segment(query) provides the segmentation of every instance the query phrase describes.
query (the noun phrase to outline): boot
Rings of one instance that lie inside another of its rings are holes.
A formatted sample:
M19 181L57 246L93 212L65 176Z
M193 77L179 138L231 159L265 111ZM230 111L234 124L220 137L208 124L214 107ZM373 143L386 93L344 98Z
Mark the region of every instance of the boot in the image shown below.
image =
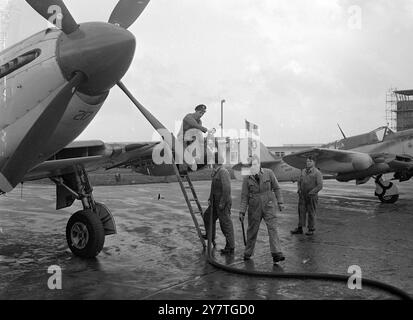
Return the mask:
M306 231L306 234L307 236L311 236L315 234L314 233L315 229L309 229L307 233Z
M178 170L181 176L182 177L188 174L188 165L185 163L181 164L178 165Z
M290 232L292 235L303 234L303 230L302 227L298 227L295 229L290 231Z
M284 261L285 259L285 258L281 252L279 252L272 255L273 256L273 260L274 264L279 263L277 262Z
M221 254L225 255L229 255L234 254L234 248L223 248L225 249L221 249L220 252Z

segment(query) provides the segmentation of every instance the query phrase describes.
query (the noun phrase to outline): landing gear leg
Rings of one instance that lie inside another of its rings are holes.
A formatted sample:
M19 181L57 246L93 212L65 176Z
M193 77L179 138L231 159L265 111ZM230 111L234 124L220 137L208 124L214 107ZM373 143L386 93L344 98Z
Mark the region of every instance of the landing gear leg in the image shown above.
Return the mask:
M379 199L382 203L394 203L398 200L399 196L398 188L397 187L393 182L389 181L383 180L382 175L378 175L375 180L376 188L375 194Z
M110 234L117 233L112 216L109 211L105 206L94 201L92 193L93 189L90 184L86 171L83 167L76 167L75 173L57 178L51 179L56 183L57 187L58 209L63 207L70 206L74 199L80 200L83 206L83 210L78 211L70 217L66 227L66 237L68 245L74 255L84 258L93 258L97 256L103 248L105 239L105 234Z

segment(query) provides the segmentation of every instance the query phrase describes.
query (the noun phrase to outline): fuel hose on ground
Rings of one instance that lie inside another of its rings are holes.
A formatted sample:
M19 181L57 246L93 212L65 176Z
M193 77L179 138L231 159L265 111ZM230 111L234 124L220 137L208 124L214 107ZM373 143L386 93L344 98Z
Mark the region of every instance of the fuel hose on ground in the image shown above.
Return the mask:
M208 228L209 230L207 236L208 240L207 251L207 261L215 267L231 273L250 276L286 279L309 280L331 281L338 282L343 282L347 284L349 277L344 275L325 273L292 273L286 272L280 273L240 269L219 263L212 255L211 237L212 233L213 215L214 206L212 201L210 213L210 222ZM363 278L362 283L368 286L385 291L398 297L404 300L412 300L408 293L394 286L375 280Z

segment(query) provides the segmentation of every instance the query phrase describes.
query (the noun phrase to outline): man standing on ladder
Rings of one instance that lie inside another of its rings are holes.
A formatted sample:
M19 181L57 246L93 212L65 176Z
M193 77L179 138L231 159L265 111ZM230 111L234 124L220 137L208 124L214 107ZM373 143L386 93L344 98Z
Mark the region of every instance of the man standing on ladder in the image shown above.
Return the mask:
M226 245L224 249L221 249L220 254L229 255L234 253L235 244L233 224L231 218L231 208L232 204L231 191L231 180L230 175L227 169L223 167L222 162L216 155L216 162L214 165L214 169L212 173L212 178L210 196L208 201L210 210L212 210L212 231L211 239L215 240L215 228L216 220L219 220L221 230L226 238ZM211 213L207 210L204 214L204 224L208 236Z
M187 114L182 121L182 125L179 132L177 136L179 140L184 142L184 148L194 140L194 136L189 136L185 137L185 134L191 129L196 129L204 133L208 133L208 129L202 125L201 119L206 112L207 107L202 104L195 107L195 112Z
M195 112L187 114L184 118L179 132L177 136L179 142L182 143L183 151L193 142L197 140L203 143L204 139L202 133L207 133L208 129L202 125L201 119L206 112L207 107L202 104L195 107ZM187 167L185 160L180 168L185 173ZM204 146L202 144L200 147Z

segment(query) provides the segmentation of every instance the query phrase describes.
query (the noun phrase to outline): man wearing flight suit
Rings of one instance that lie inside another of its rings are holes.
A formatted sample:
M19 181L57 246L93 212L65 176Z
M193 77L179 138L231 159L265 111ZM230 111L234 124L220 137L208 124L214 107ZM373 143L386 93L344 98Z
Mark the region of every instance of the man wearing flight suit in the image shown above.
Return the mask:
M243 224L245 213L248 207L248 219L247 242L244 254L244 260L249 260L253 254L260 225L263 218L266 223L269 237L270 248L274 263L285 260L285 258L282 253L276 226L276 203L280 211L282 211L283 200L278 182L272 170L260 167L259 159L256 157L252 159L251 175L245 177L243 181L241 199L240 214L239 218Z
M216 220L219 219L220 227L226 239L226 245L224 249L221 249L221 254L233 254L235 246L234 231L233 224L230 216L232 203L231 194L231 183L229 171L223 167L222 164L215 164L212 175L212 179L210 195L208 202L210 203L210 207L213 212L212 223L212 232L211 239L215 240L215 230ZM210 213L208 210L204 215L204 224L208 235L210 228Z
M315 163L312 157L308 157L306 161L306 168L302 170L300 178L298 182L298 190L299 200L298 207L299 219L298 226L295 230L291 230L291 234L303 234L303 227L306 227L307 223L307 213L308 215L308 230L305 235L313 235L315 230L315 218L318 201L318 192L322 190L323 186L323 180L321 172L315 167Z

